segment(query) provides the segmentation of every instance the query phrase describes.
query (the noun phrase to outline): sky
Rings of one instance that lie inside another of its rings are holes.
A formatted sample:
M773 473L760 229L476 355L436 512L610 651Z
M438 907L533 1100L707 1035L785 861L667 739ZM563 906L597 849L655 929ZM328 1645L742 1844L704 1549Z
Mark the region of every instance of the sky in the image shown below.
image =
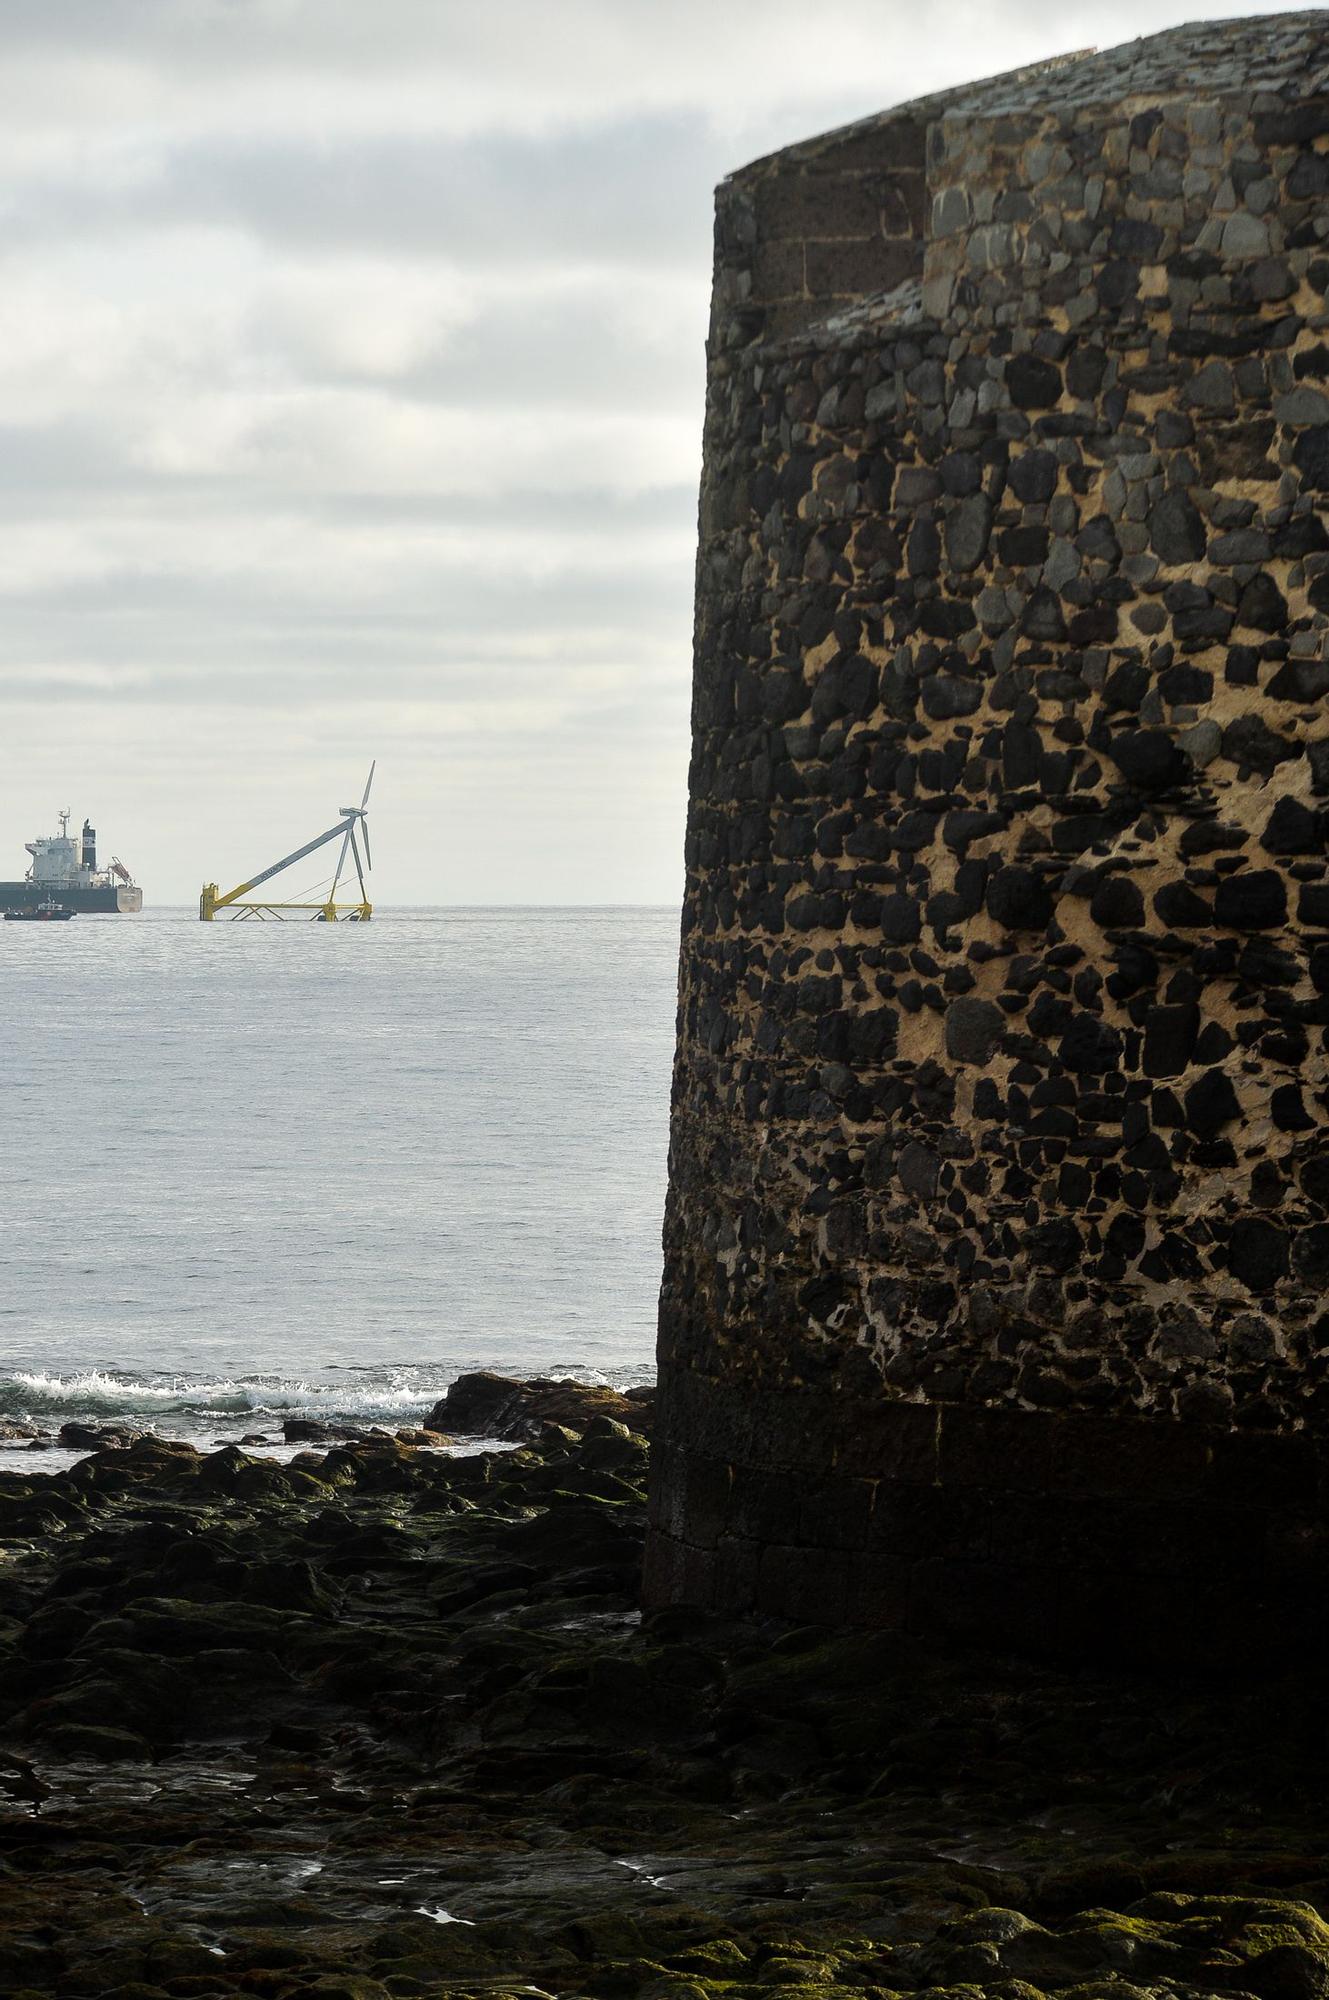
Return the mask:
M693 566L714 183L753 156L914 96L1066 50L1114 43L1192 18L1283 9L1063 0L952 0L947 6L799 0L0 0L0 878L23 873L23 846L68 807L131 866L151 906L192 903L205 877L228 888L333 823L375 758L372 894L379 903L676 903L682 886ZM282 881L297 892L319 879L319 859Z

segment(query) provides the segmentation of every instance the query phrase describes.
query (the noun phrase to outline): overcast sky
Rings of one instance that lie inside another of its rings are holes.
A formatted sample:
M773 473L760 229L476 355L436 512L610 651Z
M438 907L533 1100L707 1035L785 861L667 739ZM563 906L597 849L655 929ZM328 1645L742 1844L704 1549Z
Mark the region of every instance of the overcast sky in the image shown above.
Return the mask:
M1066 49L1113 42L1202 15L1281 9L1001 0L928 6L799 0L0 0L0 878L23 872L23 844L69 806L133 867L151 904L193 901L205 874L229 886L331 822L377 755L374 895L392 902L675 902L681 885L693 552L713 183L751 156L906 98Z

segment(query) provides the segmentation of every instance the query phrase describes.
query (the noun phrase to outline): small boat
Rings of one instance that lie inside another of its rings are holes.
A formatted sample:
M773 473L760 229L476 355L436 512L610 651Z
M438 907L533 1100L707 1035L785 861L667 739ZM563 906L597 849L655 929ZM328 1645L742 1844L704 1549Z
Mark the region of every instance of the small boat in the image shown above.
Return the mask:
M69 921L76 913L49 898L31 908L9 909L4 912L4 921L55 922Z

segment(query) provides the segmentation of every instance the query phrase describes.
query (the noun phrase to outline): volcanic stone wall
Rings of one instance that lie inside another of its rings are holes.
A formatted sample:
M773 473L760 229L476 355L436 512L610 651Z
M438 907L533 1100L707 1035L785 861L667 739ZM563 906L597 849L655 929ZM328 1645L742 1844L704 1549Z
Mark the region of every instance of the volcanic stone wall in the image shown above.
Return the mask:
M925 101L758 162L720 188L697 585L694 739L660 1359L661 1399L647 1598L901 1625L1062 1649L1210 1655L1319 1633L1329 1435L1329 702L1329 19L1320 12L1193 27Z

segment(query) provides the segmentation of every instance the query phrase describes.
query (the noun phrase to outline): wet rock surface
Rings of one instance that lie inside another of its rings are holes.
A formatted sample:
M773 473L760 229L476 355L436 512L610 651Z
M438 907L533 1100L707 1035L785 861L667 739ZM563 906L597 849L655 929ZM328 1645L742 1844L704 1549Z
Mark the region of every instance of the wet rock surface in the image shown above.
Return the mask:
M564 1378L513 1379L491 1371L476 1371L459 1376L425 1419L425 1426L443 1433L516 1442L536 1438L546 1422L584 1428L598 1415L626 1424L637 1430L649 1430L654 1398L652 1386L620 1392L608 1387Z
M1329 1987L1329 1885L1318 1808L1323 1727L1311 1690L1257 1684L1200 1686L1055 1674L975 1653L949 1657L897 1638L636 1608L647 1447L643 1437L605 1418L548 1429L536 1447L452 1458L386 1438L302 1453L284 1467L233 1448L207 1455L152 1439L102 1450L65 1473L0 1475L0 1988L9 1999L250 1995L350 2000L457 1992L801 2000L846 1990L956 2000L1139 2000L1142 1995L1315 2000Z

